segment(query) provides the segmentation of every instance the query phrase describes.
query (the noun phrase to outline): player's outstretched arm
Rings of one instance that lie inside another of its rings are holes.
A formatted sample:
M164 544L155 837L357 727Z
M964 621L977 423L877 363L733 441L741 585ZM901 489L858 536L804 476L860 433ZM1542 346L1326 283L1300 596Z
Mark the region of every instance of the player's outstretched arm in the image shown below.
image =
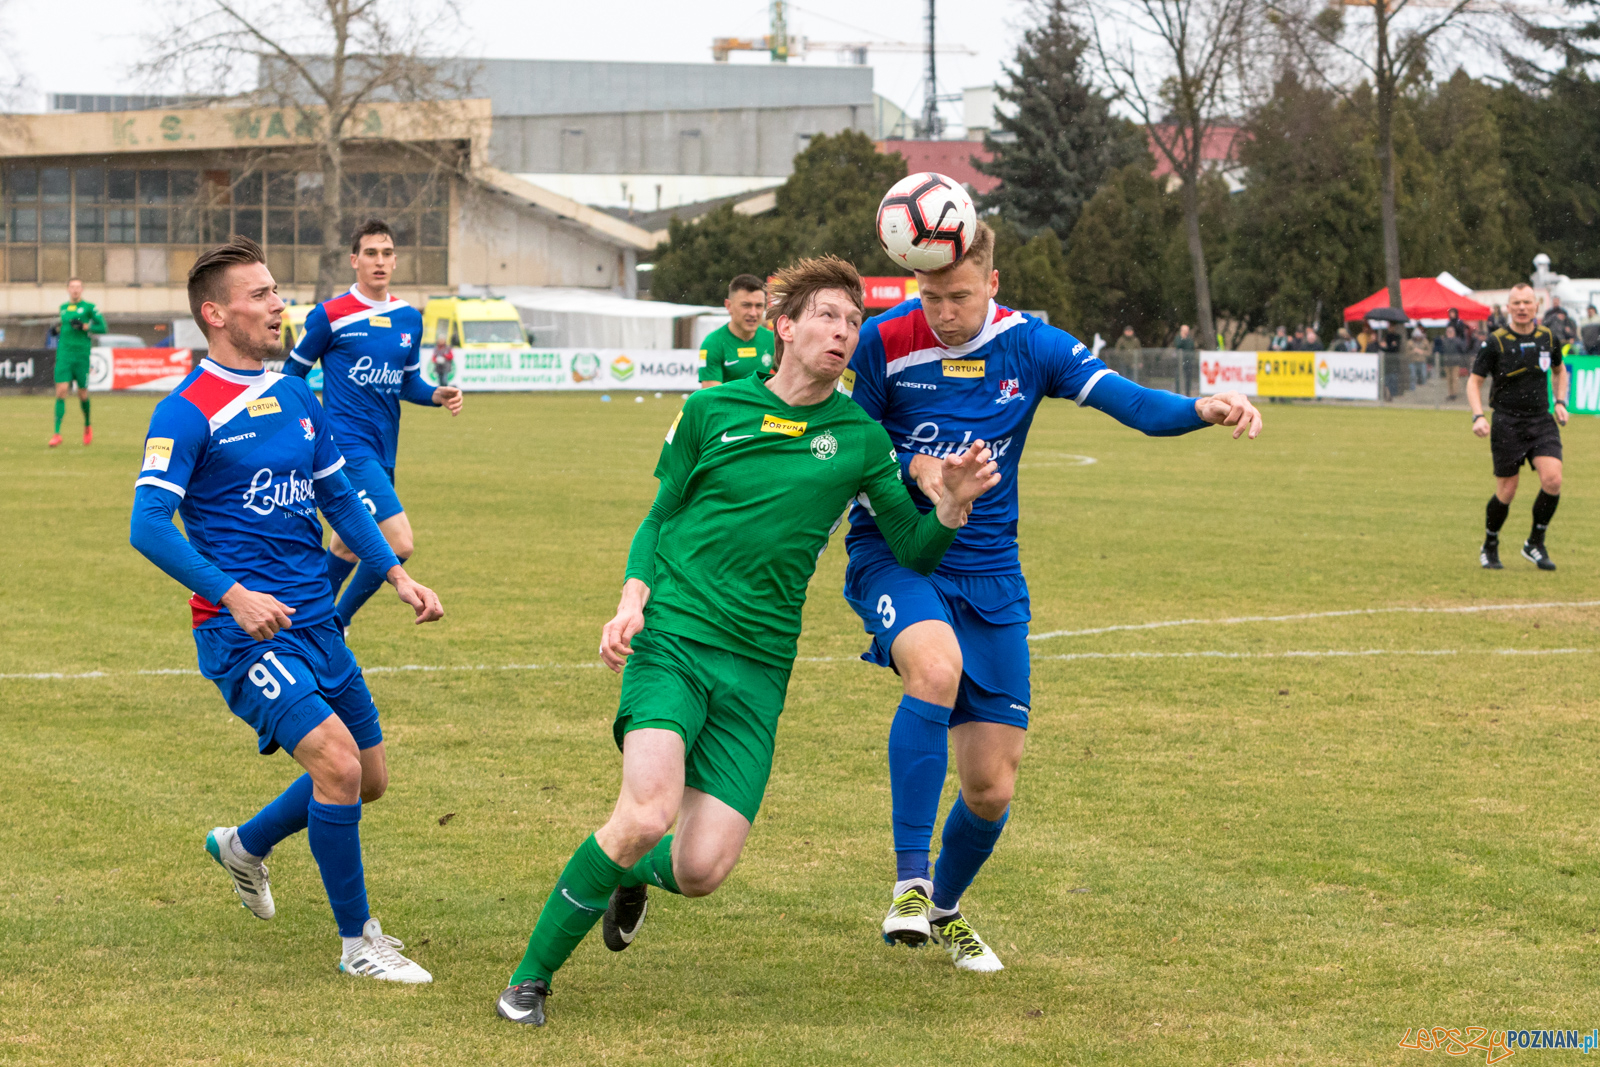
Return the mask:
M644 627L644 608L650 598L651 588L639 578L628 578L624 584L616 614L603 628L599 650L603 662L616 673L622 672L627 658L633 654L631 641Z
M883 458L864 472L862 488L877 524L898 563L925 575L934 571L969 514L972 501L999 482L1000 476L990 450L983 441L976 441L960 455L948 457L940 465L940 477L952 480L942 486L941 498L933 511L920 513L901 477L899 461L882 429L874 424L878 441L867 445L874 452L881 443Z
M1208 424L1235 427L1233 438L1237 439L1248 432L1248 439L1254 440L1261 432L1263 424L1261 413L1243 393L1231 392L1200 398L1194 402L1195 413Z

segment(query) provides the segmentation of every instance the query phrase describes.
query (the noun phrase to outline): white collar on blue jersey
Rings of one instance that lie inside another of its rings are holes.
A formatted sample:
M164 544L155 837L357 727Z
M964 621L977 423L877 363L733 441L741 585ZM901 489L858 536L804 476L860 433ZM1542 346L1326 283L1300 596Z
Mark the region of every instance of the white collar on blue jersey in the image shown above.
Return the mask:
M996 316L999 308L995 301L991 298L986 309L984 324L976 336L959 346L948 346L939 341L941 348L955 356L967 355L986 345L999 334L1026 321L1019 311L1008 309L1009 314L997 320ZM937 332L933 334L937 341Z
M250 371L239 371L226 368L207 357L203 357L200 361L200 368L222 379L236 384L251 385L261 382L266 370Z
M369 308L384 308L405 305L407 302L395 296L392 292L388 294L388 299L384 302L374 301L364 295L359 289L358 284L353 284L347 292Z

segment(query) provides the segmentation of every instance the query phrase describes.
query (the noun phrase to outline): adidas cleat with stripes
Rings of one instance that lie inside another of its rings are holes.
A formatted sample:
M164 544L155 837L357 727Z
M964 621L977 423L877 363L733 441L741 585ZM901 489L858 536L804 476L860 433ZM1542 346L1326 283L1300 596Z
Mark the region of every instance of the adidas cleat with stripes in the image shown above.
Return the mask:
M972 972L988 973L1003 970L1003 965L991 948L980 938L958 911L932 921L933 939L948 951L957 969Z
M415 962L403 956L398 950L405 947L399 939L383 934L377 918L369 918L364 925L361 943L342 955L338 966L340 971L356 976L409 984L426 984L432 981L431 974Z
M252 864L240 858L234 847L237 836L237 827L217 827L207 835L204 846L207 853L228 873L242 905L259 919L268 920L275 916L275 906L270 889L268 869L264 862Z
M1538 569L1546 571L1556 571L1556 566L1550 558L1542 542L1535 542L1530 540L1525 542L1521 551L1522 557L1530 562L1535 563Z
M617 887L612 894L602 922L603 939L607 948L614 952L624 951L636 937L646 915L648 904L646 886L640 885L635 887Z
M882 937L886 944L903 944L909 947L921 947L932 937L929 920L932 907L931 894L931 883L921 879L911 881L906 889L894 897L887 915L882 925Z
M539 979L529 979L516 986L507 987L497 998L496 1011L499 1016L515 1023L542 1027L546 1022L544 1003L550 992L547 983Z

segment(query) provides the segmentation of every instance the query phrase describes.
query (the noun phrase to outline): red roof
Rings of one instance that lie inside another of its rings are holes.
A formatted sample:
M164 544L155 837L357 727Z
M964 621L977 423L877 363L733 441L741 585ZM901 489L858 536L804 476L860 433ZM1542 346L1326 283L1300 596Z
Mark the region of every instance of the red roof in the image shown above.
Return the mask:
M1463 321L1485 321L1492 314L1489 307L1445 287L1434 278L1402 278L1401 283L1402 310L1413 320L1428 319L1446 319L1450 309L1455 308ZM1345 309L1344 321L1361 320L1370 310L1391 306L1388 290L1384 287L1364 300Z
M1239 143L1245 136L1238 126L1212 126L1201 140L1201 165L1228 165L1236 163ZM1155 178L1163 178L1173 173L1170 163L1157 144L1154 134L1147 129L1150 151L1157 163L1152 173ZM1170 135L1164 134L1162 138L1167 139Z
M983 147L981 142L962 140L886 140L877 143L878 151L885 154L899 152L906 161L909 173L931 171L949 176L969 187L975 194L989 193L1001 183L999 179L979 172L972 162L973 157L988 163L992 157Z

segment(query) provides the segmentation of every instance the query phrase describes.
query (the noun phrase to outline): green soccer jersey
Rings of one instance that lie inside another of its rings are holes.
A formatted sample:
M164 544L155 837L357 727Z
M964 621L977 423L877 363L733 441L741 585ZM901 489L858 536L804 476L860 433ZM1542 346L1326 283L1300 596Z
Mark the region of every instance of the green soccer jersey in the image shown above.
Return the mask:
M108 328L95 306L86 300L61 304L59 314L60 331L57 346L57 360L88 358L92 346L91 332L104 334Z
M758 327L751 340L742 340L735 336L728 326L724 325L706 336L700 348L698 379L703 382L729 382L758 373L767 373L772 370L775 351L775 335L764 327Z
M626 577L642 579L653 590L645 611L647 627L716 646L764 663L788 668L794 660L808 582L848 502L864 492L892 551L902 564L923 573L932 572L956 535L931 512L920 514L903 483L887 431L840 391L815 406L791 407L778 398L761 377L751 376L725 386L692 394L668 433L655 473L660 482L657 499L633 540Z

